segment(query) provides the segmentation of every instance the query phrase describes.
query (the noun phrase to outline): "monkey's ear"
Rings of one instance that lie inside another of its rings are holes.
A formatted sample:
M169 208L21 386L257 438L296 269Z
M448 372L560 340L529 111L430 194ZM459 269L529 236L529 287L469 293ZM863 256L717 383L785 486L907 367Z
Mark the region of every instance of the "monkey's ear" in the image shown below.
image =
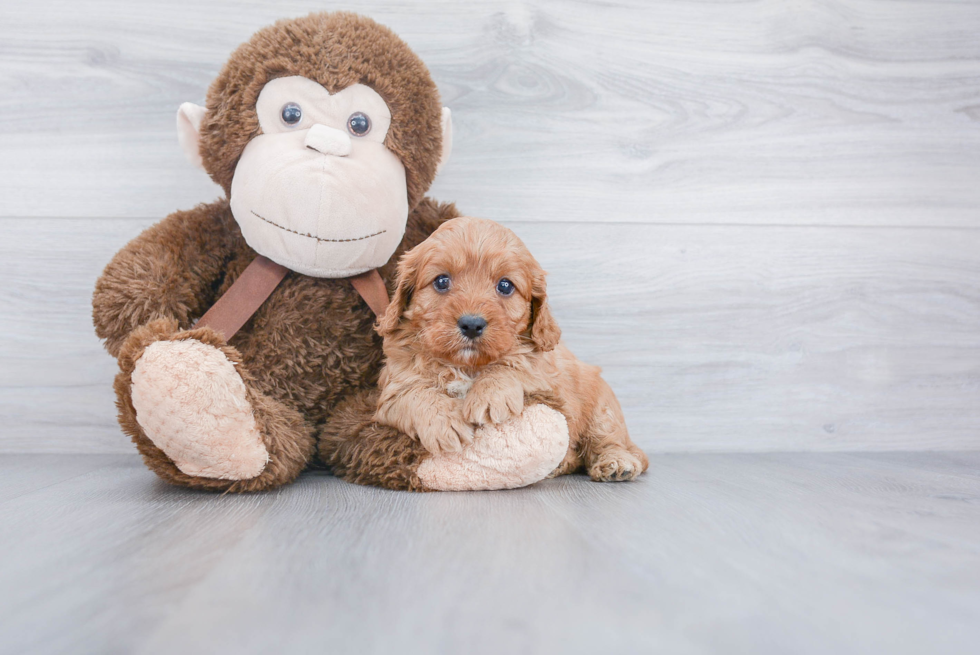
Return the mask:
M439 162L436 169L436 175L440 172L447 162L451 154L453 139L451 111L448 107L443 107L441 115L442 139L442 150Z
M177 113L177 131L178 141L188 161L197 168L204 169L203 162L199 151L200 141L200 127L206 112L206 108L186 101L180 107Z

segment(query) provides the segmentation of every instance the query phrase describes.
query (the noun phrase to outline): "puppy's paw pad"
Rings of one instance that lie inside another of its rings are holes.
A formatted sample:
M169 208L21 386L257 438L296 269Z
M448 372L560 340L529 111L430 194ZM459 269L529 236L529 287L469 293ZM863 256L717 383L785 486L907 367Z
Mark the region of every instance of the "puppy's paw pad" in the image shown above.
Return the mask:
M628 481L634 479L643 472L643 465L640 458L625 450L614 450L601 454L588 468L588 472L593 481L606 482Z

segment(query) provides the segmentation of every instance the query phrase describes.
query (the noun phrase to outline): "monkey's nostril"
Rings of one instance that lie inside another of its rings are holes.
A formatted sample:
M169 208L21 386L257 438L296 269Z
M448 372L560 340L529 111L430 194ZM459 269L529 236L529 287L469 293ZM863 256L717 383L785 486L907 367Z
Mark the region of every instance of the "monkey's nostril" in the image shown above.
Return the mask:
M483 317L474 315L464 315L458 319L457 325L463 336L469 339L474 339L482 335L482 333L487 326L487 322Z

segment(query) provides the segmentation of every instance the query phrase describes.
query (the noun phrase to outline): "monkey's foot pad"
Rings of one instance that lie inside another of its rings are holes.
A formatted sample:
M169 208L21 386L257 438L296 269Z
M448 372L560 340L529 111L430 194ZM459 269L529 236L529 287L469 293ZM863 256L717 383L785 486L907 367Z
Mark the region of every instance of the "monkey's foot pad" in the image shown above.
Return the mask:
M431 456L420 464L417 473L425 486L434 490L452 491L505 489L523 487L544 479L561 463L568 449L569 435L566 420L562 414L544 405L534 405L525 409L522 415L498 426L487 425L477 430L473 443L457 453L448 453Z
M176 341L159 341L148 346L136 364L132 377L132 399L138 422L150 440L168 456L183 473L194 476L231 480L251 479L261 473L268 461L268 453L257 429L251 406L246 397L246 386L233 365L220 350L193 339Z

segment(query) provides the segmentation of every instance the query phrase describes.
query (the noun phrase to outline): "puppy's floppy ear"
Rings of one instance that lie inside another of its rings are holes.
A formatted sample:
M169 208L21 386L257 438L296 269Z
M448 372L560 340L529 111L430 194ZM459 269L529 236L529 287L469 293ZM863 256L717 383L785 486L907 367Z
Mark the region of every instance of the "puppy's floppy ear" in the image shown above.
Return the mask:
M398 263L396 278L396 286L393 297L383 316L379 317L376 330L382 337L386 336L396 329L409 302L416 283L419 263L421 259L418 247L402 255Z
M545 352L553 350L557 345L561 336L561 332L551 313L547 300L545 272L536 266L531 276L532 285L531 294L531 316L528 327L528 334L537 349Z

